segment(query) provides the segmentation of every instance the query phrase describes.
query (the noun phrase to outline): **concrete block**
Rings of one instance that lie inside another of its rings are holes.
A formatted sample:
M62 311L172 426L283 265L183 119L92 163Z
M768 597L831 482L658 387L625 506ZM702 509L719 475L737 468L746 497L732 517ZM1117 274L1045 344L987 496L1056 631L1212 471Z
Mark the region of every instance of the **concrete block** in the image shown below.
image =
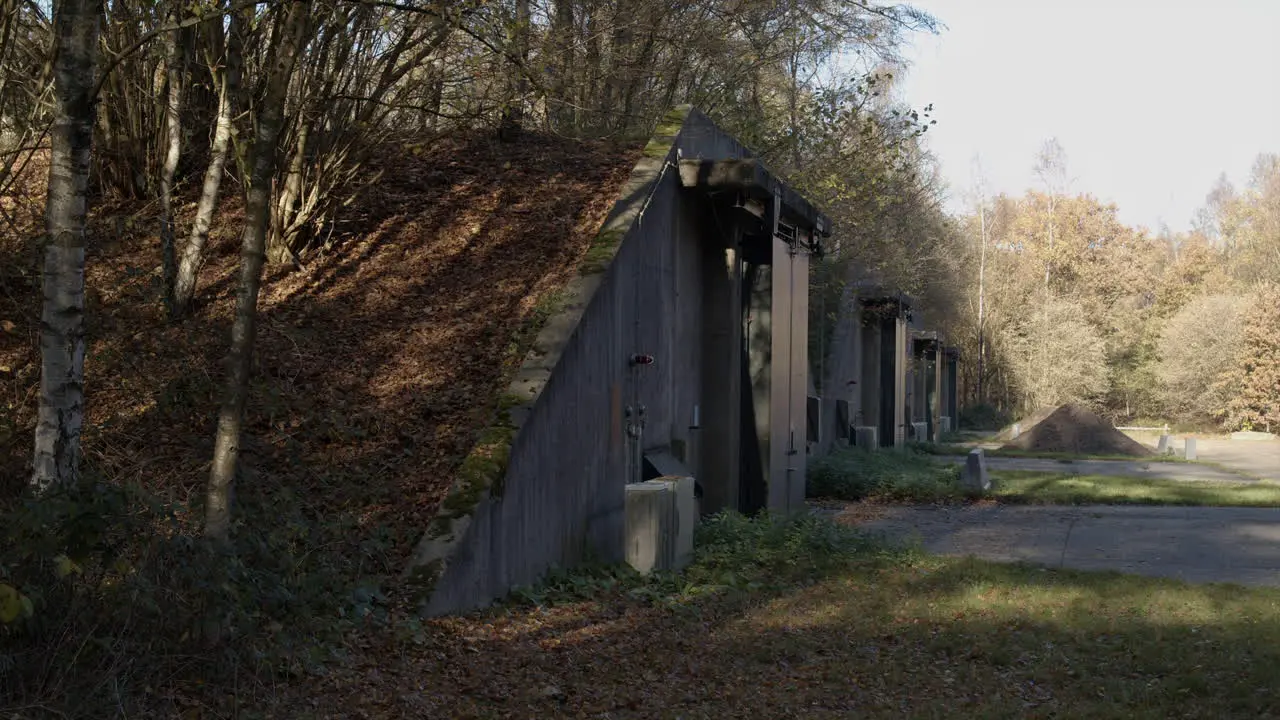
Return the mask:
M926 442L930 440L928 437L928 424L925 422L913 422L911 424L913 432L913 439L918 442Z
M952 429L951 424L951 417L947 416L942 416L940 419L940 429L942 434L945 435L951 432Z
M1275 439L1276 435L1268 432L1250 431L1239 431L1231 433L1231 440L1256 441L1266 441Z
M1158 454L1166 454L1172 452L1171 443L1171 436L1167 434L1161 434L1159 438L1156 449Z
M985 454L982 448L975 448L969 452L962 472L961 481L962 487L970 492L985 493L991 489L991 483L985 460Z
M1011 439L1016 439L1020 436L1021 432L1021 428L1019 423L1014 423L1011 428Z
M627 484L625 498L625 527L626 541L625 554L626 562L643 575L668 567L674 560L676 526L674 493L669 483L658 481Z
M878 435L878 428L874 426L856 426L854 429L854 446L870 450L875 450L879 448Z
M1185 439L1184 452L1185 458L1188 460L1195 460L1197 456L1196 438L1189 437Z
M647 574L656 570L674 570L686 566L692 561L695 528L698 517L698 509L695 497L695 481L692 476L666 477L626 486L626 561L640 573Z
M674 491L676 511L676 531L672 564L672 569L679 569L687 566L693 559L695 527L699 517L699 510L695 496L695 481L693 477L686 476L669 479Z

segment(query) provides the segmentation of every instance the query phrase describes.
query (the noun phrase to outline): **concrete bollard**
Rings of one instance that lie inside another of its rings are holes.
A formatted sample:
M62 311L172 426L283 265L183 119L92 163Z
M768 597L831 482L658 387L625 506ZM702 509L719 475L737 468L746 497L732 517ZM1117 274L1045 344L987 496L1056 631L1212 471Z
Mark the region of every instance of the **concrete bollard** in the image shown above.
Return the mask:
M1021 435L1020 423L1014 423L1011 428L1011 439L1016 439Z
M668 477L625 485L625 504L626 561L641 574L648 574L655 570L675 570L687 565L692 558L694 529L697 521L697 512L694 494L694 477Z
M1197 456L1196 438L1190 437L1185 439L1185 459L1190 460L1195 460Z
M964 489L971 492L981 494L988 492L991 487L990 477L985 462L985 454L982 448L975 448L968 453L961 477L961 484Z
M913 439L918 442L927 442L931 439L927 437L928 425L926 422L913 422L911 425L913 433Z
M1162 434L1159 438L1156 450L1158 454L1167 454L1172 452L1171 441L1171 436L1167 434Z
M854 429L854 446L868 450L875 450L879 448L878 437L878 428L874 426L856 426Z

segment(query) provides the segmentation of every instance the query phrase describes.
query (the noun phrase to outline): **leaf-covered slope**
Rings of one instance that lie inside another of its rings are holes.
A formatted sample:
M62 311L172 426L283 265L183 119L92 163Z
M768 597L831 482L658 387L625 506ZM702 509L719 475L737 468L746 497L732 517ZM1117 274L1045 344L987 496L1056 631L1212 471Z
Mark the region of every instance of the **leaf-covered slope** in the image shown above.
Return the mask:
M335 225L330 252L306 259L303 271L273 268L264 292L239 499L300 503L318 518L341 516L409 541L439 503L463 454L470 448L509 372L523 357L522 339L540 300L575 272L640 150L528 135L515 144L497 144L486 137L442 143L426 152L387 150L369 170L379 178ZM88 277L89 356L85 367L90 417L85 446L90 467L115 482L134 482L183 503L201 497L210 454L214 412L234 295L240 208L233 201L220 213L208 266L202 272L197 315L179 325L166 322L159 301L159 255L150 220L131 209L104 208L95 214ZM4 264L19 263L0 295L0 319L14 324L0 346L10 439L0 454L3 497L12 497L24 478L38 373L38 275L34 254L13 243L0 245Z

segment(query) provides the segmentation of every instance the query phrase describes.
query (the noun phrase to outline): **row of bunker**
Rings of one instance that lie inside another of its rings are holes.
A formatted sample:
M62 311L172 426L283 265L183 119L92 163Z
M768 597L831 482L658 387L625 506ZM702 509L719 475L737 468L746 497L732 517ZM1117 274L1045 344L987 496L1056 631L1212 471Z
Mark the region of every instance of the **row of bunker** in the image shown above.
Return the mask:
M910 441L940 440L957 417L956 353L939 333L924 326L911 298L871 282L848 283L820 378L812 378L809 350L809 269L831 233L831 221L753 157L750 151L698 111L685 107L671 111L657 127L577 275L568 285L473 450L463 462L450 494L424 532L406 574L422 591L422 611L431 615L481 608L515 588L536 583L550 570L588 562L630 562L644 570L678 564L688 557L696 518L727 509L748 513L804 511L807 461L842 445L903 448Z

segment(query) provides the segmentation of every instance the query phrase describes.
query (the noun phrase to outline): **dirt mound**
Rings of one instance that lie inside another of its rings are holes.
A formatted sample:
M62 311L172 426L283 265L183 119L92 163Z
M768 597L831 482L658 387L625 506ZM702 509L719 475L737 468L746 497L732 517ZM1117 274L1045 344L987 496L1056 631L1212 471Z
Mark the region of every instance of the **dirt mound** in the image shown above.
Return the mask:
M1007 443L1004 447L1013 449L1068 453L1125 455L1137 457L1152 455L1151 450L1119 431L1110 423L1087 409L1071 404L1058 407L1025 429L1019 437Z
M1016 424L1019 428L1021 433L1025 433L1029 431L1057 410L1058 408L1049 407L1051 408L1042 408L1026 418L1019 420ZM1014 438L1014 423L1002 429L993 439L1003 442L1008 442Z

